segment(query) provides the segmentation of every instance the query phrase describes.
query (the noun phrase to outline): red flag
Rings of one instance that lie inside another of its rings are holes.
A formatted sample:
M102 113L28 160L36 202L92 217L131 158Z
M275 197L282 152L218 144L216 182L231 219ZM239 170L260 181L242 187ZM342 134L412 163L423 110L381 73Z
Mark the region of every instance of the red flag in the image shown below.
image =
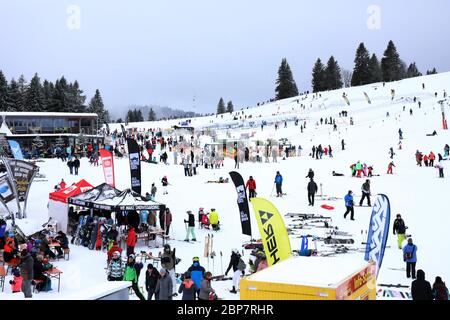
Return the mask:
M114 165L114 162L112 153L104 149L100 149L100 154L102 162L103 171L104 171L105 181L109 186L115 187Z

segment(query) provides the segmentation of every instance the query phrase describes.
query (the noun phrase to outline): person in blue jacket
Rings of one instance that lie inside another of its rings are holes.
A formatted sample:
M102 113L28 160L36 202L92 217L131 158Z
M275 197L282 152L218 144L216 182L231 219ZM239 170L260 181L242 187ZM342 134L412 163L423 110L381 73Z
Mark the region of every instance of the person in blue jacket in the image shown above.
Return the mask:
M350 189L348 193L345 197L344 199L345 201L346 211L344 214L344 219L346 219L346 216L349 214L347 213L351 213L351 220L354 220L354 205L352 192Z
M403 249L403 256L404 260L406 263L406 270L407 278L411 278L411 274L412 275L412 279L416 279L416 270L415 270L417 259L417 247L413 242L412 238L408 238L408 242L406 246Z
M190 274L192 279L197 287L198 288L200 288L201 284L201 282L205 273L205 271L204 267L201 266L199 262L199 257L194 257L192 266L188 269L188 271Z
M283 178L280 173L278 170L274 182L276 186L277 196L278 197L282 197L283 193L282 192L282 186Z

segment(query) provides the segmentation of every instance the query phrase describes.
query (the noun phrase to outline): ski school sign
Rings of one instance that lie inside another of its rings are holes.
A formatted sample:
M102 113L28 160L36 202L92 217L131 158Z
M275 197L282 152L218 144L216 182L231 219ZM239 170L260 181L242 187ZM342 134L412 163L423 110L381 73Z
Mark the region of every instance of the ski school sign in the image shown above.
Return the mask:
M276 207L270 202L261 198L252 198L251 200L260 232L265 252L269 266L273 265L290 257L292 252L288 235L284 222Z
M390 203L388 197L383 194L379 194L375 202L372 213L369 228L367 243L365 252L365 260L375 262L376 266L376 275L378 275L378 271L380 270L383 258L389 232L390 214Z

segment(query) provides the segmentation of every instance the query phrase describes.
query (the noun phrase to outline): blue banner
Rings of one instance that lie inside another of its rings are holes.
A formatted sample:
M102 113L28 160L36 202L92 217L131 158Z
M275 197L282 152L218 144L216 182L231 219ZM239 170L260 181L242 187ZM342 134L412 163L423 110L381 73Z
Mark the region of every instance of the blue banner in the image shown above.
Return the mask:
M8 140L9 145L12 152L14 158L18 160L24 160L24 159L21 148L18 142L14 140Z
M365 261L374 261L377 267L376 276L381 267L389 232L390 216L390 203L388 197L383 194L379 194L376 199L373 209L370 222L365 254Z

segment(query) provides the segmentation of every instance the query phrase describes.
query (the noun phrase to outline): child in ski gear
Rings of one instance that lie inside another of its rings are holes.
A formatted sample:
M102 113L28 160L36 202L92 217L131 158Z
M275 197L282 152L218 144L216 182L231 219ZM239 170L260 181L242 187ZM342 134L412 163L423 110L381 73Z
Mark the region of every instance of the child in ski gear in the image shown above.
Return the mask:
M417 247L413 242L412 238L408 238L408 242L406 246L403 249L403 258L405 263L406 261L406 270L407 278L411 278L411 274L413 279L417 278L416 277L416 273L415 266L416 268L417 257L416 253L417 251Z
M128 227L128 234L126 238L127 252L126 252L128 257L130 254L134 254L134 248L136 244L137 240L137 236L135 231L133 227L130 224Z
M362 206L364 199L368 198L367 199L367 203L369 207L371 206L370 195L371 195L370 186L370 180L367 179L365 183L362 185L361 189L362 193L362 197L360 201L359 205Z
M437 276L433 285L432 290L433 299L436 300L449 300L449 292L445 284L446 283L442 281L441 277Z
M403 219L402 219L400 214L397 214L396 218L393 225L393 231L394 235L397 234L397 238L398 246L399 249L402 249L402 244L404 240L406 240L406 227Z
M185 272L184 275L184 279L180 286L179 285L178 293L182 293L182 300L196 300L197 293L199 289L192 279L191 280L191 276L190 272Z
M154 294L156 299L156 295L155 293L158 281L160 277L160 274L156 268L154 268L152 264L148 264L146 274L146 279L145 283L146 289L148 293L148 296L147 300L151 301Z
M246 187L249 191L249 198L254 198L256 195L256 183L252 176L250 176L250 177L246 184Z
M119 247L117 241L114 241L112 247L108 250L107 255L107 260L108 262L112 259L113 255L117 250L121 256L122 250L123 249Z
M210 223L213 229L213 230L218 231L220 229L219 224L219 216L217 212L214 208L212 208L210 213L209 216Z
M239 284L241 276L246 273L245 272L245 264L242 260L241 256L238 250L233 248L232 253L230 259L229 265L225 273L226 276L232 267L234 272L233 277L233 289L229 292L233 293L237 293L236 287L237 288L239 288Z
M188 220L184 220L185 225L187 223L188 225L186 230L186 234L185 241L189 241L189 235L193 236L192 237L192 241L196 241L195 228L195 218L191 210L187 211L188 216Z
M114 252L110 261L108 265L108 281L122 281L124 276L124 268L121 257L121 253L118 251L114 251Z
M190 273L192 279L198 288L202 287L201 286L201 283L205 273L205 268L200 265L198 256L193 258L193 263L189 269L188 270L189 274Z
M280 173L278 170L274 182L276 186L277 196L278 197L282 197L283 193L282 192L282 186L283 178Z
M204 209L205 208L200 207L198 213L198 218L199 228L202 228L203 227L202 223L203 219L204 214L205 216Z
M160 277L157 283L156 289L155 290L155 294L157 298L157 300L172 300L174 287L171 278L167 275L167 271L163 268L162 268L159 273L160 273Z
M309 206L314 206L314 200L315 194L316 194L318 190L318 186L317 185L313 180L313 178L311 178L309 182L307 187L308 195Z
M161 256L161 265L169 274L169 278L171 279L174 292L175 292L176 286L176 279L175 272L176 258L175 253L176 249L175 247L172 251L169 244L165 244L164 247L163 253Z
M425 280L425 274L423 270L419 269L417 272L417 279L412 282L411 286L411 290L412 300L433 300L433 295L430 283L429 282Z
M201 283L200 289L198 297L198 300L210 300L210 296L211 294L215 294L215 290L211 287L211 280L212 276L211 272L206 272Z
M141 301L146 299L145 298L140 291L138 285L138 277L136 268L135 264L135 258L134 254L129 254L123 278L123 281L131 281L132 283L132 288L136 295Z
M354 220L354 205L352 191L350 190L346 196L344 198L346 208L346 212L344 214L344 219L346 219L346 216L349 214L347 213L351 213L351 220Z
M17 269L13 271L13 280L8 281L11 285L11 289L12 293L16 293L21 292L21 290L23 279L20 273L19 269Z

